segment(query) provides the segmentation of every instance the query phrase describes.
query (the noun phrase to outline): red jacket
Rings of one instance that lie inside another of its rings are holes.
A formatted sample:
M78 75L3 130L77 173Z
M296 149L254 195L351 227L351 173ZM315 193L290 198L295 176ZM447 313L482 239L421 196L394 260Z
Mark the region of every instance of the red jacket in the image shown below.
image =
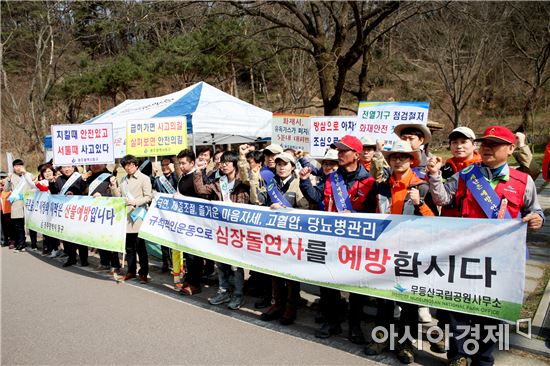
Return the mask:
M500 199L506 198L508 202L507 208L512 218L517 218L520 214L520 210L523 205L523 201L527 183L528 175L510 167L510 179L507 181L499 181L494 190ZM459 178L458 188L455 199L457 207L461 213L460 217L477 218L487 218L487 216L478 204L470 191L467 189L465 181Z
M549 181L550 181L550 143L548 143L546 147L543 159L542 166L542 172L544 180Z
M370 176L366 176L354 181L348 191L353 210L360 212L365 212L365 202L370 191L375 183L375 179ZM330 177L327 177L324 188L324 205L325 211L332 212L336 212L337 210L334 201L333 191Z

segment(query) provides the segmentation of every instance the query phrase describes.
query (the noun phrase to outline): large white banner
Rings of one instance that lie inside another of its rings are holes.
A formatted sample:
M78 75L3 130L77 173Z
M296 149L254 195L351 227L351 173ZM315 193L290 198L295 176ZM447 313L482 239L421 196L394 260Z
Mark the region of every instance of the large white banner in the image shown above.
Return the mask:
M519 220L494 220L351 213L341 214L292 209L276 210L262 207L156 194L138 236L154 242L218 261L290 279L372 296L514 321L519 317L523 296L524 281L526 225Z
M124 252L125 248L126 228L127 223L126 206L123 198L111 197L102 197L53 195L46 192L35 192L25 194L25 224L27 228L59 239L92 247L119 252Z
M53 156L54 164L58 166L71 165L98 164L110 164L115 162L112 124L106 124L84 125L52 125L51 127Z

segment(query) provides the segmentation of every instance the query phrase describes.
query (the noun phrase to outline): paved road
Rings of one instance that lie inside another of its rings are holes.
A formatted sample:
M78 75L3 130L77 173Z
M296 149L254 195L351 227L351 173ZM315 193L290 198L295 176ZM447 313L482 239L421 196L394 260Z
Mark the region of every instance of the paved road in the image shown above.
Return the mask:
M150 365L223 365L269 365L401 365L393 354L385 353L374 358L361 357L363 348L352 344L343 337L333 337L328 340L313 342L313 312L303 309L298 323L291 327L282 327L276 322L262 323L248 306L237 312L208 305L204 296L183 299L166 285L172 279L153 272L154 283L140 286L136 280L129 284L117 284L103 272L98 274L89 267L85 269L74 267L67 269L61 268L62 261L47 259L35 253L15 253L5 248L0 248L1 316L1 365L120 365L127 364ZM548 365L549 359L518 351L506 351L496 353L496 365ZM425 351L418 351L415 365L436 366L445 364L445 356L431 354ZM204 290L213 294L213 288Z
M61 269L57 261L50 261L28 253L16 253L2 247L0 253L2 265L2 296L1 303L2 327L1 360L3 365L26 364L61 365L152 364L156 365L177 364L255 364L292 364L377 365L378 363L330 347L266 329L159 294L142 287L116 283L77 268Z

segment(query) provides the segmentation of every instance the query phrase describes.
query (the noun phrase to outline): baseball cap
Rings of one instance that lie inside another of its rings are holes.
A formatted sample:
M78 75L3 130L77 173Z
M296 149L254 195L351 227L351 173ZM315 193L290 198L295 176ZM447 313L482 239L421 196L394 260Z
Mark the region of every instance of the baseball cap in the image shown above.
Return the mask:
M475 133L470 128L463 126L454 129L449 135L449 140L453 140L460 137L465 137L468 139L475 140L476 138Z
M376 146L376 141L372 138L366 135L361 137L361 142L363 146Z
M356 137L350 135L346 135L343 137L335 143L331 145L331 148L335 149L350 150L361 153L363 145L361 141Z
M294 156L292 154L285 152L283 152L275 156L275 161L280 160L282 160L288 163L289 162L293 164L294 165L296 165L296 161Z
M514 133L507 128L502 126L489 126L484 132L482 137L475 139L475 141L492 141L497 143L506 144L515 144L515 137Z
M272 154L278 154L283 153L283 147L278 144L270 144L270 145L264 148L264 150L266 150L270 152Z

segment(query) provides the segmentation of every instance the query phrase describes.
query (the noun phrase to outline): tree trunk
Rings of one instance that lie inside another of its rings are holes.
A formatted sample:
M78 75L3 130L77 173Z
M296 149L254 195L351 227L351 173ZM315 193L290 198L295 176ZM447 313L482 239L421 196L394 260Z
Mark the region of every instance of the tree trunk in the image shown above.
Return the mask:
M254 77L253 68L251 67L249 68L251 84L252 98L252 104L256 105L256 97L254 81Z

